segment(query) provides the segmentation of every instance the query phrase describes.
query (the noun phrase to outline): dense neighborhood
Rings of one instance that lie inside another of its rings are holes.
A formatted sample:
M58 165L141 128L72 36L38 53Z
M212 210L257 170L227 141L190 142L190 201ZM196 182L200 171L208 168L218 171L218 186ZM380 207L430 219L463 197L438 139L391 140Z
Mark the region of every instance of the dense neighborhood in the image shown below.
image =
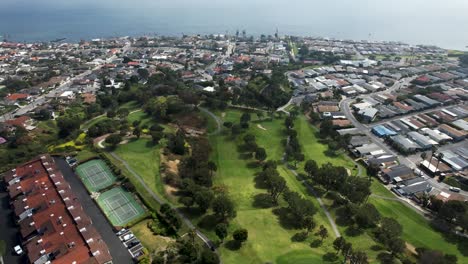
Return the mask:
M432 263L466 263L468 259L467 243L468 213L468 67L465 55L433 46L411 45L399 42L342 40L325 38L270 35L248 36L245 31L230 35L184 35L180 37L124 37L67 43L63 41L36 43L0 42L0 170L2 177L2 218L8 230L0 238L6 249L0 253L5 263L361 263L424 263L429 257L438 261Z

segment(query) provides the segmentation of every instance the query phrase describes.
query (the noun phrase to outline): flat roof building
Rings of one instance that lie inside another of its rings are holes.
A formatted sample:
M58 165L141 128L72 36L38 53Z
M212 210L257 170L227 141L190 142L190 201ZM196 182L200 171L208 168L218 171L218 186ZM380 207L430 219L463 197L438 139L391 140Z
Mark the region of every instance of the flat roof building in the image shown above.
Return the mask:
M406 153L417 151L419 148L420 150L420 146L411 140L401 135L398 135L390 137L391 140L398 149L403 152Z
M417 132L413 131L407 134L409 138L410 138L418 144L423 150L427 150L432 148L432 146L439 145L438 142L437 142L430 138Z
M423 133L432 139L440 144L442 144L444 143L452 140L452 138L446 134L445 134L440 131L436 129L424 128L422 128L421 131Z
M446 124L443 124L439 126L439 130L453 138L456 141L460 141L464 139L466 137L467 133L466 131L458 130Z

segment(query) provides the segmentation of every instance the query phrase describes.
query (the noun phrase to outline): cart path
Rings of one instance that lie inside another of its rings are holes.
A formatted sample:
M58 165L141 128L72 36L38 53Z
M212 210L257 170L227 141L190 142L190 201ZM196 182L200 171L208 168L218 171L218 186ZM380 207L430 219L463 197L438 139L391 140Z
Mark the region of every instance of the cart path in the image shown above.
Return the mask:
M128 171L134 175L139 182L145 189L160 205L165 204L170 205L184 222L188 227L195 230L199 238L210 248L215 248L214 243L210 239L194 226L190 220L177 208L171 204L166 202L165 200L151 190L140 175L133 170L129 164L115 153L110 151L111 156L113 157L123 164ZM214 252L219 256L219 254L216 249Z

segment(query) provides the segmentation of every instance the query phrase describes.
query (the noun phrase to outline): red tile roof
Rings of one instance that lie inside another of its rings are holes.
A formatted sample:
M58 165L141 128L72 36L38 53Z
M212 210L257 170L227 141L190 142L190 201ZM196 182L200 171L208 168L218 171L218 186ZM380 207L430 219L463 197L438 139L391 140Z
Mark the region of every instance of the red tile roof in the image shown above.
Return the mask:
M26 94L18 93L14 93L6 97L7 99L11 101L15 101L25 99L30 95Z
M5 123L6 123L13 126L24 127L22 128L26 127L26 122L31 119L30 117L26 116L20 116L20 117L13 119L5 121Z
M50 260L54 263L83 263L96 264L109 262L112 258L106 245L86 214L78 200L56 166L53 159L47 154L42 157L26 163L7 173L5 179L8 183L8 188L13 204L14 210L19 222L22 236L25 240L24 245L30 262L33 263L39 259Z

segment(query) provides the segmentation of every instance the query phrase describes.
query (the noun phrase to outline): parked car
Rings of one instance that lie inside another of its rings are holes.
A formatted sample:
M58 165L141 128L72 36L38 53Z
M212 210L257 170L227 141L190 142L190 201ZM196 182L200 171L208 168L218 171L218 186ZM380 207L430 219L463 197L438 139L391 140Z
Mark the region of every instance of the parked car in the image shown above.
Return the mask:
M458 192L456 193L460 192L461 189L457 187L450 187L449 190L453 192Z
M14 248L15 253L18 255L22 255L23 253L23 251L20 245L16 245Z
M135 236L131 233L129 234L124 235L121 239L123 242L127 241L133 238Z

